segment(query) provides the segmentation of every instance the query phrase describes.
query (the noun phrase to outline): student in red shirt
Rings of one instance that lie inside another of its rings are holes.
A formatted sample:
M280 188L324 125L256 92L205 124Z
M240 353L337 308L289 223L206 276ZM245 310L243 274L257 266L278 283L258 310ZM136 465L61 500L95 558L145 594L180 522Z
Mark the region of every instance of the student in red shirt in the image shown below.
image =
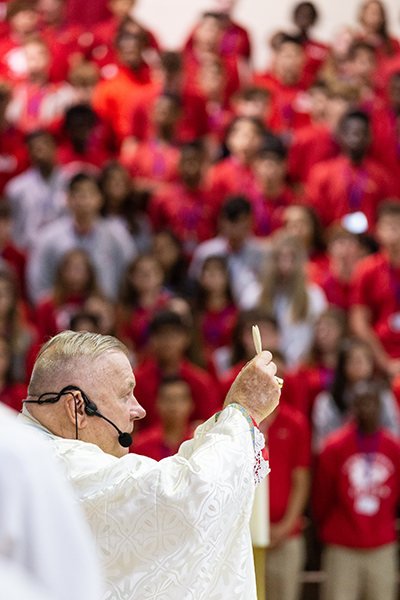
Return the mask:
M329 265L322 275L321 286L325 292L329 304L336 306L345 311L349 310L351 306L351 282L357 263L366 256L367 251L360 237L340 226L334 226L332 230L328 233L328 253Z
M336 157L340 152L340 147L336 137L336 131L340 120L346 112L357 105L358 93L356 89L349 86L325 87L326 99L324 110L325 116L318 121L313 121L310 125L302 127L293 132L289 148L288 166L290 181L295 184L299 184L301 190L306 183L312 167L318 163Z
M35 3L30 0L13 0L7 3L6 19L9 25L9 33L0 40L0 76L13 82L25 79L27 74L27 67L23 47L24 42L33 34L37 32L38 24L38 15L35 7Z
M101 72L104 79L96 87L93 98L93 108L118 135L121 141L130 131L130 123L133 99L139 96L145 86L149 85L151 81L150 67L143 61L142 53L146 44L146 38L142 29L130 18L126 18L121 24L115 42L118 60L103 68Z
M377 65L376 60L376 51L373 45L367 43L362 41L356 41L350 47L347 60L345 66L346 79L348 83L358 89L359 93L359 98L358 107L369 115L373 112L383 107L383 96L381 91L376 86L374 82L374 77Z
M310 2L301 2L296 4L293 10L293 15L292 19L298 31L297 38L301 43L305 53L304 73L308 76L314 78L323 65L329 54L329 47L326 45L314 39L310 35L310 31L318 20L319 16L317 9L314 3Z
M303 524L302 516L308 499L310 480L310 431L305 417L293 407L281 401L279 405L268 418L263 421L260 428L265 435L271 469L269 477L270 545L266 553L266 588L269 600L295 600L299 597L301 585L298 579L306 559L305 542L301 534Z
M388 101L384 107L374 111L371 116L372 143L370 152L372 157L389 168L398 181L400 178L400 155L399 151L400 143L400 63L399 66L399 71L393 74L390 80L388 94Z
M156 315L150 325L150 355L135 369L136 383L135 394L139 403L143 403L146 413L146 417L141 424L141 428L146 428L160 421L156 411L156 402L159 386L163 378L167 376L178 376L189 384L194 404L194 408L190 417L191 421L206 420L221 407L221 400L219 392L212 377L205 371L195 366L184 357L189 345L193 324L185 321L179 314L169 311L163 311Z
M359 20L362 30L359 34L358 37L375 47L379 66L388 58L400 52L400 44L398 40L390 35L388 31L387 17L385 5L379 0L367 0L360 6Z
M225 79L224 99L228 102L232 95L240 89L240 82L238 64L236 56L230 56L222 57L220 50L220 43L223 33L223 25L224 19L221 14L213 12L207 12L202 15L200 22L193 35L193 42L190 48L185 48L184 57L185 85L192 91L201 92L199 84L199 71L204 63L215 57L219 57L223 64Z
M330 436L318 459L314 482L314 514L318 525L320 538L326 546L323 558L323 569L328 577L323 586L322 600L355 600L367 591L368 595L375 600L394 600L397 596L397 541L398 537L396 525L397 513L400 497L400 441L381 426L379 388L370 384L361 384L354 395L353 406L354 420Z
M315 398L320 392L329 390L333 382L339 354L339 350L345 334L347 325L345 313L336 307L328 307L319 317L315 325L314 336L308 359L292 374L292 382L296 391L287 397L287 401L302 412L310 421Z
M198 282L194 300L195 314L204 362L211 373L220 374L226 365L225 357L232 343L232 336L238 314L238 310L233 300L229 274L226 259L221 256L210 256L204 261Z
M0 195L2 194L8 181L26 169L29 165L28 151L25 145L25 137L24 133L11 124L6 116L11 96L11 88L5 81L0 84Z
M65 82L54 83L49 80L51 59L50 48L43 38L33 37L25 42L23 48L27 65L27 80L14 85L11 101L8 110L8 117L17 127L26 133L42 128L48 128L61 119L65 111L73 101L71 86Z
M185 87L182 56L176 52L167 51L161 54L158 75L150 85L146 87L138 97L133 99L129 136L124 142L124 147L127 143L148 141L155 133L151 118L156 100L162 95L169 94L179 99L181 109L175 132L176 139L182 144L203 137L207 134L209 126L205 99L201 94L189 90Z
M134 146L132 151L122 149L121 160L128 169L135 180L136 187L149 191L154 191L160 188L165 184L176 180L178 176L177 172L179 157L179 151L176 145L176 139L175 132L181 109L179 101L175 96L165 94L157 97L154 103L151 120L154 133L153 137Z
M158 461L169 456L176 454L181 444L193 436L193 429L190 425L190 418L194 405L189 385L183 380L176 376L164 378L161 382L158 391L156 409L159 416L160 423L139 432L134 438L130 451L136 454L147 456Z
M244 59L247 63L251 57L251 48L249 34L242 26L232 20L231 15L236 4L236 0L216 0L215 10L221 16L221 24L223 32L219 44L219 51L222 56L226 56ZM185 48L190 49L193 44L193 32L187 42Z
M368 116L360 111L352 111L343 116L340 122L338 130L339 140L342 147L342 154L336 158L316 164L311 170L306 190L306 196L309 202L315 209L325 227L353 213L358 213L362 223L361 232L374 227L378 207L381 202L391 196L395 189L395 185L390 174L384 167L366 156L370 145L370 122Z
M58 162L65 166L72 175L86 169L96 172L101 169L107 160L111 159L112 155L110 150L107 146L108 132L99 119L95 112L88 106L83 104L73 106L66 111L62 129L63 135L57 150L57 158Z
M216 232L215 198L212 190L207 187L205 181L205 174L208 161L204 146L199 142L194 142L182 146L180 155L179 168L180 178L176 183L166 186L153 196L148 206L148 213L155 231L170 229L181 242L186 258L191 259L193 252L199 243L213 237Z
M89 296L98 292L95 270L88 254L83 249L74 249L64 255L58 266L53 290L39 301L36 310L36 322L39 332L39 339L41 343L60 332L67 329L74 314L83 309L84 303Z
M305 102L305 90L312 84L312 78L304 76L304 70L305 54L301 44L298 39L283 33L279 38L278 43L275 48L275 54L271 69L264 74L256 75L255 80L256 85L266 88L271 93L271 116L269 120L269 126L275 132L288 135L294 129L309 124L310 120L308 102Z
M266 236L278 229L282 226L286 207L294 203L298 200L294 192L289 186L287 182L287 152L283 144L279 138L271 135L264 140L262 147L258 153L254 162L254 167L258 180L260 188L260 195L252 197L253 225L253 231L255 235L262 236Z
M254 170L254 162L258 152L261 148L265 131L261 121L248 117L239 117L232 122L227 134L226 143L230 156L213 166L208 173L208 180L215 193L218 210L221 207L227 197L231 195L243 194L250 199L259 195L259 191Z
M223 150L222 146L228 127L232 120L233 114L230 108L230 102L225 93L225 76L223 63L220 58L215 57L203 63L198 74L200 90L205 97L208 122L208 127L207 144L211 160L217 160L221 158Z
M145 356L150 334L150 324L155 314L160 310L166 308L171 295L163 286L163 272L161 266L152 254L142 254L132 261L127 270L122 282L119 302L120 306L119 331L119 336L135 354L138 362Z
M131 18L136 24L137 22L132 15L136 0L108 0L107 7L111 14L107 19L100 22L93 27L93 32L92 36L94 39L92 53L93 58L100 58L102 54L113 50L113 44L121 24L126 18ZM146 35L146 47L154 50L158 52L159 48L158 42L152 32L139 25Z
M376 231L378 239L381 244L381 251L366 258L359 262L352 283L352 307L350 311L350 325L355 334L366 341L372 350L379 367L391 377L400 374L400 202L387 202L380 207Z
M84 58L89 58L91 45L93 44L93 34L89 31L80 23L76 22L72 24L66 22L66 16L67 0L38 0L36 7L39 17L39 25L40 33L50 46L56 44L56 52L53 58L50 73L50 77L51 81L62 81L66 79L70 68L72 67Z

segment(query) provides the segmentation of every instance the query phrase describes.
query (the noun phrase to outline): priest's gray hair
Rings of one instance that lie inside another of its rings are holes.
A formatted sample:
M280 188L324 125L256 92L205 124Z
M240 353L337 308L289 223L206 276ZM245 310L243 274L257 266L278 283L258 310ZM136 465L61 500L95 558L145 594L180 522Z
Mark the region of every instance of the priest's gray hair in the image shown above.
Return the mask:
M51 381L56 382L62 375L73 374L79 361L79 368L88 365L100 356L108 352L120 351L129 357L129 351L123 343L113 336L84 332L63 331L47 341L41 348L36 359L28 389L29 395L35 396L47 390L42 389Z

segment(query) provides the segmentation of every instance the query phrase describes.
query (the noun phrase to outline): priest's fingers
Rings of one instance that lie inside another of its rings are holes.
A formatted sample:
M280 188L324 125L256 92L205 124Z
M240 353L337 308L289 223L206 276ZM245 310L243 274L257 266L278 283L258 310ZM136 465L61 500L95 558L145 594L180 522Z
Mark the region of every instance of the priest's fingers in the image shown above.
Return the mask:
M280 387L275 377L277 369L275 364L272 360L272 355L269 351L264 351L251 360L242 371L238 375L229 392L225 402L224 406L234 402L242 405L251 415L258 424L260 422L272 412L279 402L280 392Z

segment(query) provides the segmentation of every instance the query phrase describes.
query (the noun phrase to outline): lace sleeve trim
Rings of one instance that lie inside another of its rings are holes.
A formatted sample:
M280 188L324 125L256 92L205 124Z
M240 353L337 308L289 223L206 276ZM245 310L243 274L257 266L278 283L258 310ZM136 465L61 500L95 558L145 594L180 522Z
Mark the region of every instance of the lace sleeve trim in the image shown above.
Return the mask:
M269 461L264 459L263 454L263 450L265 447L265 440L264 436L259 429L246 409L242 406L236 403L228 405L240 411L246 419L249 425L252 438L254 453L254 481L256 488L267 475L270 471L269 465ZM215 422L217 422L221 413L219 411L215 416Z

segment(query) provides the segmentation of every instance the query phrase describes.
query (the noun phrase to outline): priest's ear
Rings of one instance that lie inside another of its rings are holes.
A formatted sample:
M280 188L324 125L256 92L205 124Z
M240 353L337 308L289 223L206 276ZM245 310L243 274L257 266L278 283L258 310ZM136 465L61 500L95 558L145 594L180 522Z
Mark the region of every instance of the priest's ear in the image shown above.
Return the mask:
M85 403L81 393L77 390L67 394L64 401L65 403L65 408L69 419L75 428L80 429L84 429L87 425L87 415L85 411Z

